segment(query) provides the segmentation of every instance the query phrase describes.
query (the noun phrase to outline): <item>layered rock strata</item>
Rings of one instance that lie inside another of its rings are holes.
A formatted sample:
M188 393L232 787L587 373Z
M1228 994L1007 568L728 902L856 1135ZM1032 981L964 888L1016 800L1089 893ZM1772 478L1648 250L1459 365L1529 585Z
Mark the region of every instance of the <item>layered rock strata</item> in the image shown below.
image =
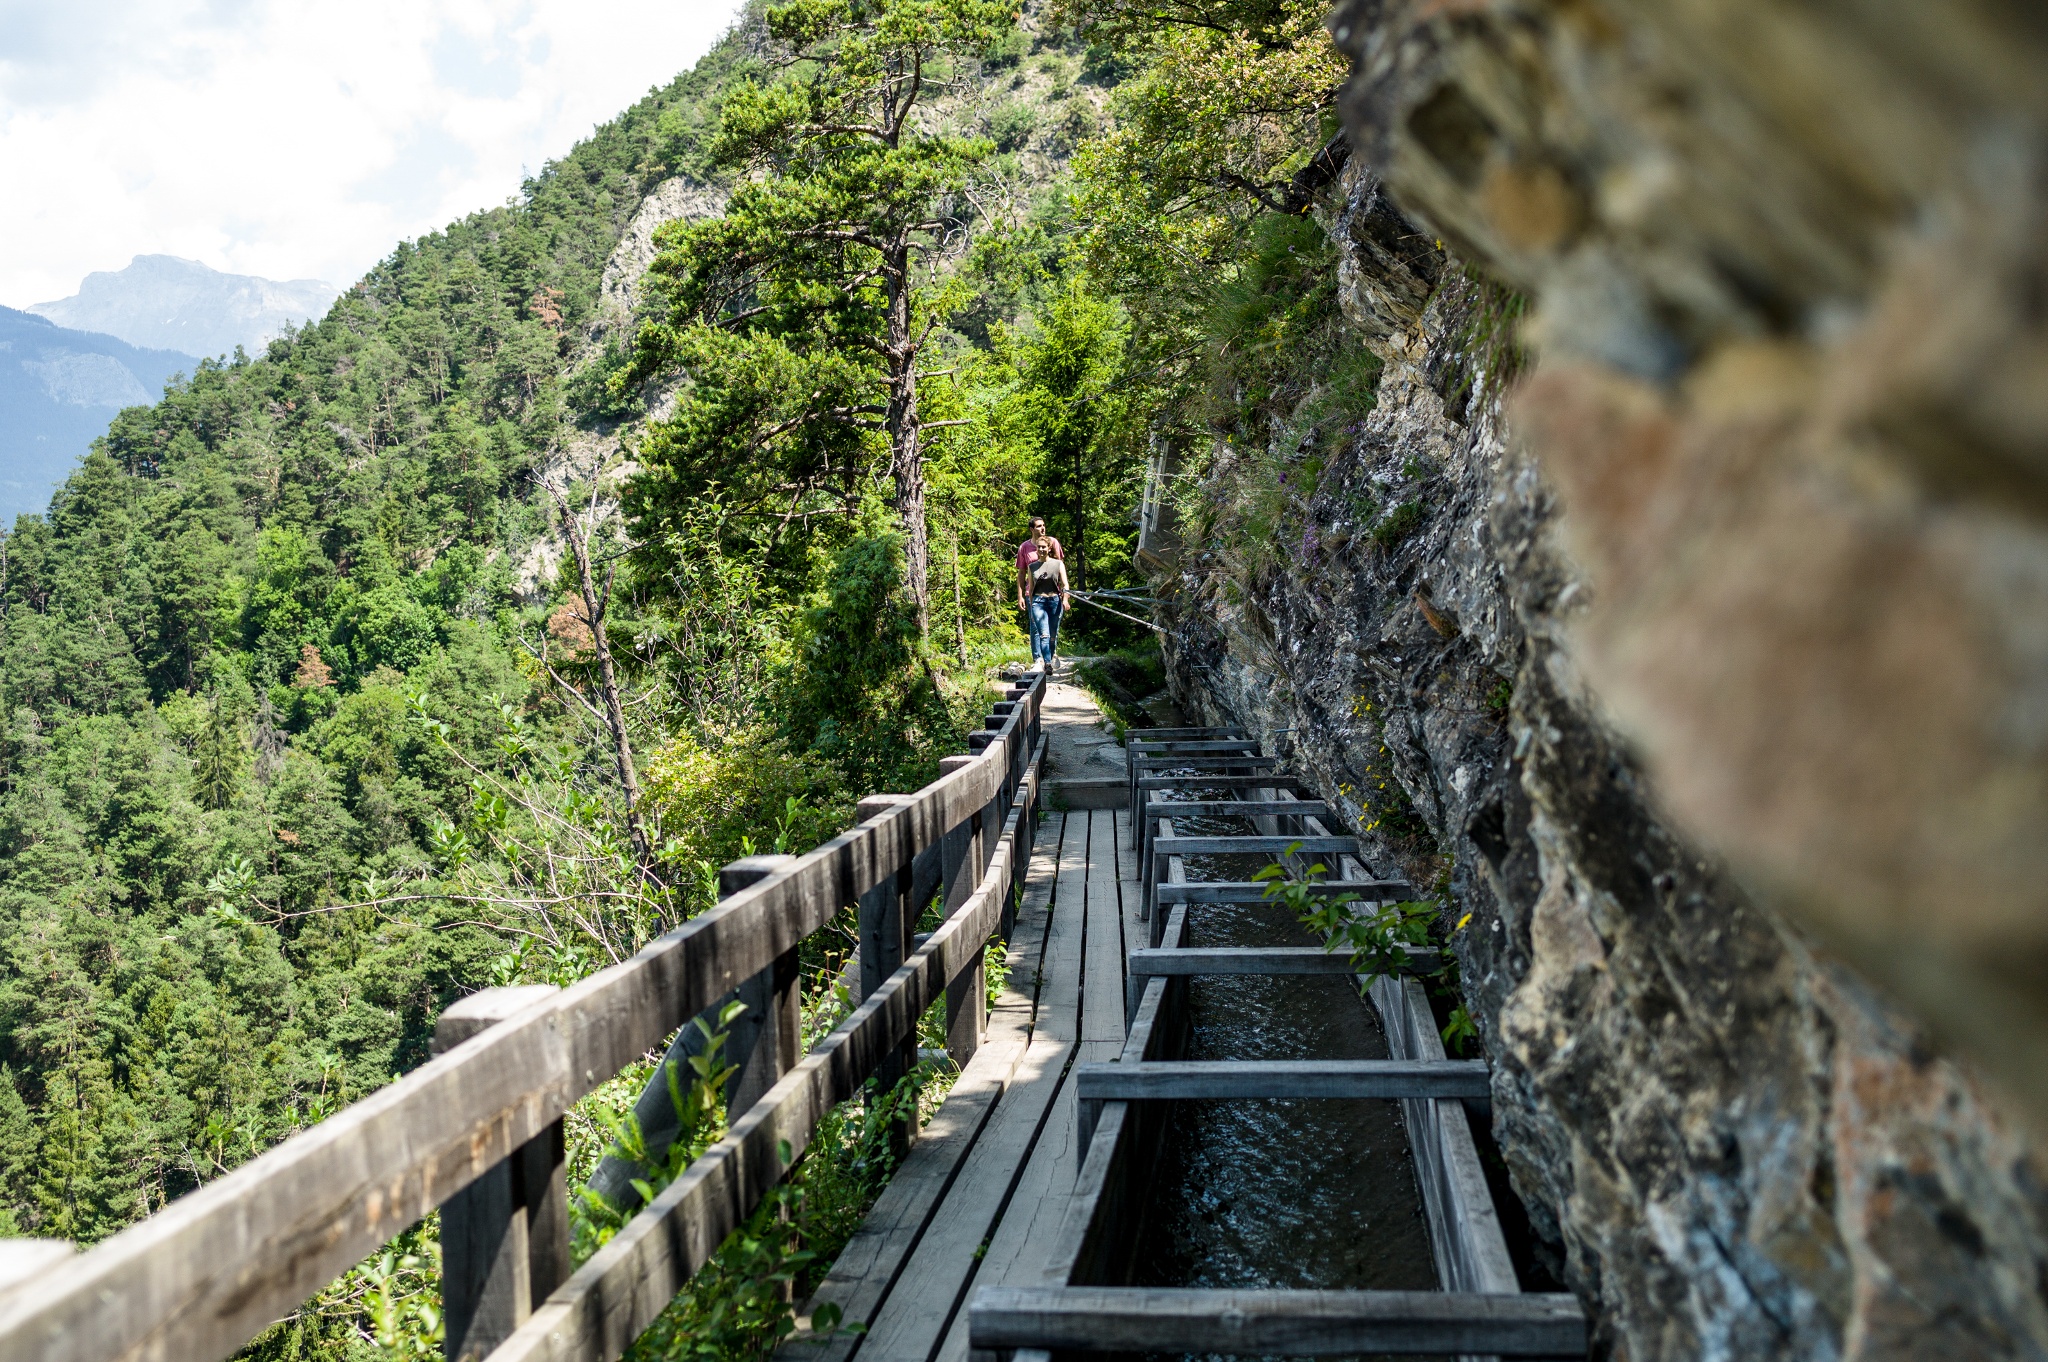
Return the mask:
M1333 26L1358 63L1345 106L1357 150L1413 219L1532 298L1541 366L1514 406L1511 424L1561 498L1571 557L1586 576L1586 611L1573 630L1576 664L1641 751L1668 806L1765 898L1805 923L1982 1064L2048 1132L2048 410L2048 22L2039 6L1960 0L1906 6L1805 0L1428 2L1350 5Z
M1601 1354L1632 1359L2048 1356L2048 1194L2015 1112L2027 1108L2040 902L2048 562L2037 500L2043 443L2039 198L2031 138L2039 28L2016 8L1933 6L1950 31L1885 32L1857 6L1638 6L1615 4L1353 6L1334 27L1361 63L1348 103L1357 151L1326 211L1347 319L1384 362L1375 404L1323 468L1278 564L1256 570L1191 531L1159 583L1171 624L1169 671L1191 713L1258 726L1410 876L1447 885L1465 998L1496 1076L1495 1134L1544 1252L1594 1312ZM1501 406L1504 302L1460 258L1531 295L1539 362ZM1204 465L1213 491L1263 451L1215 450ZM1746 48L1714 16L1735 10L1756 30ZM1817 62L1810 108L1782 86ZM1958 1011L1975 996L2012 1048ZM1883 93L1909 109L1855 114Z

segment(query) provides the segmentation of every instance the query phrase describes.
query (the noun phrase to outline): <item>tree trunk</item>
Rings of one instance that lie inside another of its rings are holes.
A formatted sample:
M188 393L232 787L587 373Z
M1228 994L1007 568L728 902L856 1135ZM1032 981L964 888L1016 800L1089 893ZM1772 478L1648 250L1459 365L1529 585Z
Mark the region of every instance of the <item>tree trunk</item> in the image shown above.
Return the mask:
M909 395L905 404L912 416L908 425L893 438L892 475L895 495L894 504L906 536L906 585L914 601L921 640L929 636L929 548L924 499L925 494L920 437L915 421L914 375L905 375L904 389Z
M914 601L921 640L928 639L930 623L929 582L929 546L924 501L924 483L915 371L916 347L911 338L909 248L906 241L886 252L883 270L888 290L886 362L888 366L889 401L885 425L890 440L894 506L906 537L907 587Z
M599 666L600 685L605 706L606 725L612 739L616 764L625 800L624 818L641 882L651 885L654 881L651 849L638 808L639 794L636 773L625 722L621 697L606 633L605 619L612 582L609 572L604 592L599 594L594 582L585 537L560 492L543 477L542 481L562 514L564 533L577 564L581 594L585 605L584 620L590 629Z
M1077 589L1086 589L1087 554L1086 546L1087 456L1084 447L1076 451L1074 463L1074 542L1067 555L1071 565L1072 585Z
M968 662L964 623L964 614L959 549L959 537L956 529L952 537L952 556L953 600L955 615L956 648L959 664L964 668Z

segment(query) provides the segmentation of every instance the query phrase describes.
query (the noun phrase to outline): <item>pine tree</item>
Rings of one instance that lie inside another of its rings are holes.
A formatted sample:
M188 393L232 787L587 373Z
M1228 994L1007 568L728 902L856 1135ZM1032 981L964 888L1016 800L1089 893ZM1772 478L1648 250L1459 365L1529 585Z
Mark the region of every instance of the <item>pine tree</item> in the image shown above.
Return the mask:
M726 99L714 154L739 182L722 218L669 229L650 276L665 289L680 322L644 330L637 362L614 382L622 386L680 367L693 379L677 415L648 451L657 471L640 504L656 511L695 481L731 481L752 467L756 497L781 497L792 511L806 493L836 482L853 502L864 431L880 433L886 443L894 509L905 537L906 579L922 633L929 628L929 549L925 515L924 432L934 426L919 413L919 357L933 333L968 297L945 267L964 250L974 214L963 193L994 154L991 141L943 131L935 106L1014 25L1014 11L996 0L803 0L768 11L768 30L793 59L778 80L739 86Z

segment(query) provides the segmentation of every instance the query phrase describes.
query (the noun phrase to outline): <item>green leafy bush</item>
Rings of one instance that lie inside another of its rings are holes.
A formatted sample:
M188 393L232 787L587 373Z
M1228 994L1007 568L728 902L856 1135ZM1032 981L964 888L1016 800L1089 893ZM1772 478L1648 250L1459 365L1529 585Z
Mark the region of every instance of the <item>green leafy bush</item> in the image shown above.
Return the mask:
M988 116L988 132L997 149L1002 152L1013 152L1023 148L1038 127L1038 113L1030 104L1019 101L1001 105Z

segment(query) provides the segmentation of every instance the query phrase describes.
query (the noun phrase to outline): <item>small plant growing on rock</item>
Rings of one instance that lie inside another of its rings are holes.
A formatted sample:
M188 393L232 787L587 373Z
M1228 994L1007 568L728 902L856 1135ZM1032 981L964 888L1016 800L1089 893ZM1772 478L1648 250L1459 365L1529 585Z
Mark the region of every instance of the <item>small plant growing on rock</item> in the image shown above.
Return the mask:
M1470 1053L1480 1036L1474 1020L1459 995L1458 959L1448 946L1431 942L1430 927L1440 908L1433 900L1409 900L1361 909L1362 900L1352 892L1318 896L1311 886L1328 871L1322 863L1311 864L1296 875L1284 863L1296 859L1297 842L1277 861L1255 874L1254 880L1266 882L1265 899L1284 903L1304 926L1322 936L1328 951L1347 950L1363 994L1381 977L1410 973L1428 978L1432 992L1446 998L1451 1006L1440 1034L1447 1051L1461 1057ZM1462 930L1470 920L1469 912L1454 930Z
M1329 951L1347 950L1364 991L1379 978L1408 972L1431 973L1442 968L1440 961L1431 969L1426 949L1430 946L1429 927L1437 906L1427 901L1406 901L1365 908L1356 893L1317 895L1311 887L1328 869L1320 862L1308 866L1299 877L1291 876L1284 862L1294 858L1298 843L1278 861L1257 872L1253 879L1266 882L1265 898L1284 903L1302 924L1323 937Z
M1419 527L1423 519L1423 509L1419 501L1409 500L1393 508L1370 532L1373 540L1384 549L1390 549L1405 539Z

